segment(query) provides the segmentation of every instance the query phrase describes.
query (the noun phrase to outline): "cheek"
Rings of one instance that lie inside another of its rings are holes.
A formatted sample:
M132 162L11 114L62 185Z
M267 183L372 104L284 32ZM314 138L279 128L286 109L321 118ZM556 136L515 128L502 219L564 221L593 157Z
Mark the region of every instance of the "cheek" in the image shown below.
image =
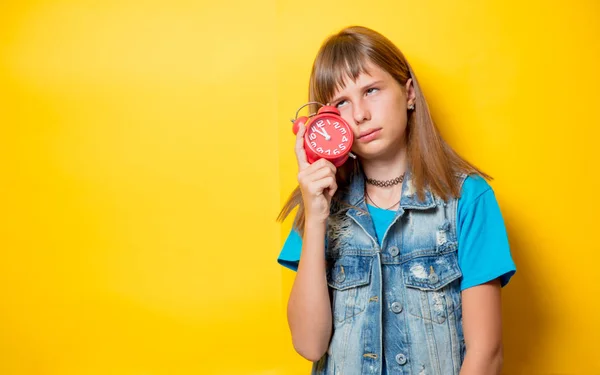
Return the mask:
M402 128L405 128L407 125L407 119L408 121L407 113L401 110L402 109L397 109L399 110L396 110L393 116L397 122L398 126Z
M347 122L351 125L352 116L352 112L349 108L349 105L347 105L339 109L341 117Z
M407 127L407 119L408 119L406 111L403 108L403 106L395 103L386 103L385 107L388 110L382 113L386 113L386 120L392 122L398 129L403 130Z
M357 129L358 129L355 125L352 115L351 111L345 108L343 108L339 111L341 116L346 122L348 124L355 134L357 134Z

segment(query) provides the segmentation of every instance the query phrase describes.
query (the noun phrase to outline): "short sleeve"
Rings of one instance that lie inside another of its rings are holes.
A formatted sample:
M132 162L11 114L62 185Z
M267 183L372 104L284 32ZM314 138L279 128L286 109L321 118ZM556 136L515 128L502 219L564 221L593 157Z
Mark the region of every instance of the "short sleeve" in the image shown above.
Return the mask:
M504 222L499 206L492 189L482 177L468 177L463 186L463 194L459 200L457 218L458 253L459 263L463 276L461 283L461 290L488 282L500 277L502 288L507 284L517 270L511 255L508 238Z
M302 238L297 231L292 229L289 234L285 241L282 249L277 260L279 264L294 271L297 271L301 253L302 245Z

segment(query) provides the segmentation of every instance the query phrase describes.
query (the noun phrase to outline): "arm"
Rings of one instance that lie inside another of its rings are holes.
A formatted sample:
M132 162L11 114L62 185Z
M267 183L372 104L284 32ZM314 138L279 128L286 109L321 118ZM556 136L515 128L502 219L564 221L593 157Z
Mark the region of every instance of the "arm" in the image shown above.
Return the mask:
M290 295L287 312L289 326L291 331L293 344L297 352L310 361L318 361L324 354L328 347L332 331L332 314L326 275L325 246L326 224L329 214L331 200L337 188L336 179L336 169L334 165L323 158L312 164L308 163L304 149L303 136L306 129L302 123L297 134L296 151L299 169L298 178L305 210L305 222L303 244L297 274Z
M326 280L324 250L325 224L306 222L303 243L303 248L296 277L290 295L287 312L289 325L292 335L293 344L297 352L307 359L314 362L320 359L327 349L332 331L332 315L328 288Z
M500 374L503 361L501 310L501 290L499 278L483 284L466 289L462 292L463 325L466 347L466 355L459 375L495 375Z

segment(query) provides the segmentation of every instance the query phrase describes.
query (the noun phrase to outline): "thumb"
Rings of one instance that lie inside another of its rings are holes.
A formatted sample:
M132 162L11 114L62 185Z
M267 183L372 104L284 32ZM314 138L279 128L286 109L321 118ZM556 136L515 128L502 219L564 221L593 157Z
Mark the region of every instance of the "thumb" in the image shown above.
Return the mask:
M327 196L330 200L334 196L337 189L337 186L332 186L334 187L329 187L327 190Z

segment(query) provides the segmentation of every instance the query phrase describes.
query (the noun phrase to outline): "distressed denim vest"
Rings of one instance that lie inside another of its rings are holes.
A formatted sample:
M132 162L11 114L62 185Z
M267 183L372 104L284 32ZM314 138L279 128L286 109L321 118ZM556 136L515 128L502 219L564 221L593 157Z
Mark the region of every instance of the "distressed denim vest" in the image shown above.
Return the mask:
M387 374L428 375L458 375L465 353L462 319L460 281L462 274L458 264L457 251L456 216L458 199L442 200L426 188L424 201L420 201L408 172L402 186L400 204L394 219L386 231L380 247L364 198L364 177L358 169L351 179L347 191L341 195L343 201L353 206L341 210L333 209L328 221L326 256L328 262L327 280L332 296L333 334L326 354L312 366L312 374L344 375L365 374L381 374L384 359ZM461 187L467 175L457 176Z

